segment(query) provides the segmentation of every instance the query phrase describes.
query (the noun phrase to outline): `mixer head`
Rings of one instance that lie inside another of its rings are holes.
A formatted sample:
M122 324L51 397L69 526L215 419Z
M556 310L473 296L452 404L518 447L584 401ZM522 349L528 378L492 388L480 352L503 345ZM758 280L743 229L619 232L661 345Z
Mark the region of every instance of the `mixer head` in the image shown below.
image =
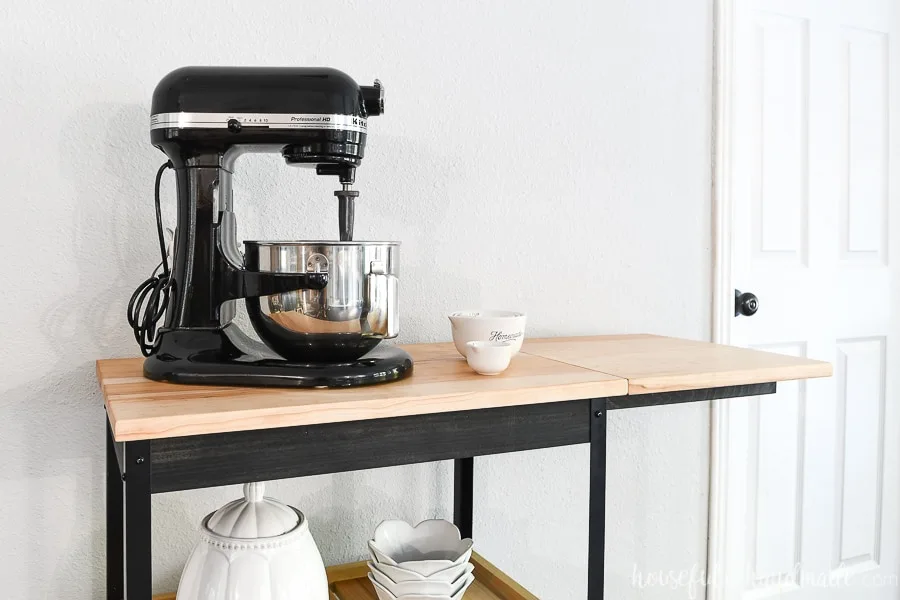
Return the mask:
M343 187L338 193L341 217L341 236L352 238L353 204L355 196L346 194L355 180L355 171L364 156L368 117L382 114L384 110L384 89L378 80L371 86L360 86L344 72L329 68L261 67L185 67L172 72L161 80L152 96L151 141L167 154L175 169L215 166L222 167L223 156L233 149L242 147L249 152L280 152L288 165L314 168L319 175L336 175Z

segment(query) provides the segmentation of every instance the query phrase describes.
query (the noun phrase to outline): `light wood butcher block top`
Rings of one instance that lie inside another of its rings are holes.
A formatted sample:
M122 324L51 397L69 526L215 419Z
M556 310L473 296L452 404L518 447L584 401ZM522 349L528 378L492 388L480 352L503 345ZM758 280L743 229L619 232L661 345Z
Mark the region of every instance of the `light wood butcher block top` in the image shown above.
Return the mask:
M757 351L649 335L625 335L528 340L505 373L490 378L473 373L450 343L406 345L415 362L414 374L406 380L379 385L340 389L253 388L167 384L143 378L141 358L98 360L97 373L116 440L125 441L426 414L601 397L725 386L830 376L830 363Z
M573 365L608 373L628 380L628 394L632 395L772 382L832 376L832 365L826 362L756 350L674 338L642 334L635 335L553 338L526 341L522 350L532 355L546 357Z
M404 346L415 361L413 376L397 382L343 389L313 389L179 385L151 381L142 376L143 359L115 359L97 361L98 376L116 441L123 441L382 418L531 404L587 398L626 395L628 386L625 380L596 371L537 356L518 354L504 373L488 377L473 373L451 343Z

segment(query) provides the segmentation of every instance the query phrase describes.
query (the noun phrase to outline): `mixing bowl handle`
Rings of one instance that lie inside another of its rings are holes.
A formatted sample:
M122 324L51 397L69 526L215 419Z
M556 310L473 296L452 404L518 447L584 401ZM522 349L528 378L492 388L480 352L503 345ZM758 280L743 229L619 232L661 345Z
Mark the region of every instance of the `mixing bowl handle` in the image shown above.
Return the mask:
M302 273L277 273L249 271L244 269L235 269L229 266L226 270L225 276L221 278L222 284L221 297L223 301L244 298L251 298L283 293L299 290L320 290L326 287L328 280L328 274L324 272Z
M366 278L366 304L368 308L368 312L365 316L368 332L389 339L396 337L399 333L398 296L398 280L396 276L386 273L384 263L376 261L371 263L369 272Z

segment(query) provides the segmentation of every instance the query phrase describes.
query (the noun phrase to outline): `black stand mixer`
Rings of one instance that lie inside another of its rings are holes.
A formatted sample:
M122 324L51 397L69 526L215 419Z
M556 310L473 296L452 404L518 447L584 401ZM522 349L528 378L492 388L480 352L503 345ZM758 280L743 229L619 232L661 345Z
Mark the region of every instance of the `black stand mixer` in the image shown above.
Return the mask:
M298 387L342 387L399 380L412 372L412 359L397 347L376 347L381 340L398 335L398 243L353 241L354 203L359 193L351 189L364 154L368 118L384 112L384 91L377 79L373 86L361 86L341 71L325 68L186 67L170 73L158 84L152 100L151 141L170 158L156 177L157 229L162 260L159 270L136 290L129 305L129 322L146 357L143 374L152 379L182 383ZM281 152L287 164L314 168L317 174L337 177L341 187L338 191L340 241L247 241L239 252L231 184L237 157L248 152ZM177 186L177 224L171 270L168 264L159 207L160 178L168 167L175 170ZM253 340L232 323L238 299L245 300L252 325L266 345Z

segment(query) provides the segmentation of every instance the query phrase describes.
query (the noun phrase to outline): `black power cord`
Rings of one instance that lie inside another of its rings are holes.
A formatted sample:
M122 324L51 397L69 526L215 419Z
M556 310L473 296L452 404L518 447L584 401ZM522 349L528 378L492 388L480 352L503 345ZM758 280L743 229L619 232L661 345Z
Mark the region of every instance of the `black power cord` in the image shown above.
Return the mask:
M154 189L156 220L161 261L149 278L142 282L133 293L127 307L127 318L143 355L150 356L158 346L156 335L158 321L164 316L169 302L170 291L173 281L170 277L170 271L166 254L166 247L162 222L160 203L160 185L162 176L166 169L173 167L172 162L168 161L159 168L156 175Z

